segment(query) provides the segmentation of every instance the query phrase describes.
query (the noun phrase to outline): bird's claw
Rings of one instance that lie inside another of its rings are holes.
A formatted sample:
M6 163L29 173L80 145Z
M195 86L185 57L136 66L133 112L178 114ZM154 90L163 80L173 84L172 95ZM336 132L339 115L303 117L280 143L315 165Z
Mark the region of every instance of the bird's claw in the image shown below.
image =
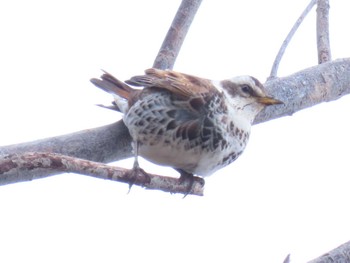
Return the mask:
M131 187L136 183L142 186L143 186L150 183L151 179L148 173L146 172L141 168L137 165L135 165L128 173L128 178L130 178L129 185L129 189L128 193L130 193Z
M189 194L191 193L193 187L194 181L194 175L189 173L183 172L182 171L179 180L180 184L182 184L186 186L186 189L185 194L183 198L184 198Z

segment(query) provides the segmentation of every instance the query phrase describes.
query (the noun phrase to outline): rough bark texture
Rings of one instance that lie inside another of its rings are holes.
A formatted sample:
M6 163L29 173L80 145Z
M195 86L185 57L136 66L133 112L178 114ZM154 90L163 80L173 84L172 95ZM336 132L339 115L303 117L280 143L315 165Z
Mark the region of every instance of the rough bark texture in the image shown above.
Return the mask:
M345 95L350 93L350 58L344 58L321 64L298 72L286 77L272 79L265 83L268 93L281 100L286 104L283 106L268 107L257 116L255 123L258 123L270 120L276 118L291 115L295 112L320 103L335 100Z
M106 163L121 159L127 158L131 156L131 138L127 129L123 122L119 120L119 122L101 127L84 130L75 133L24 143L0 147L0 156L4 157L8 155L22 154L26 152L51 152L93 161ZM31 169L26 175L20 176L17 172L13 174L13 179L8 173L6 177L3 178L0 171L0 185L22 181L26 181L30 178L40 178L56 174L61 172L50 169L46 171L42 169L36 171L36 169Z
M323 255L311 261L308 262L310 263L349 263L350 261L350 241L348 241L348 242L342 245Z
M327 0L318 0L317 7L317 44L318 58L318 62L319 64L330 61L331 59L330 39L329 38L329 1Z
M151 174L147 174L147 176L131 173L130 170L111 166L82 159L54 153L27 152L23 154L13 154L7 155L0 159L0 184L2 180L9 182L24 181L29 181L40 177L40 171L44 171L51 170L55 172L70 172L92 176L97 178L104 179L126 183L130 185L138 185L148 189L157 189L172 193L178 193L199 195L203 195L204 180L195 176L190 192L189 193L190 183L188 179L188 181L175 178ZM30 172L35 170L35 173Z
M155 60L153 66L154 68L165 69L172 69L175 61L179 53L180 49L188 31L196 13L202 1L200 0L193 0L191 1L187 0L183 0L177 12L169 30L166 36Z

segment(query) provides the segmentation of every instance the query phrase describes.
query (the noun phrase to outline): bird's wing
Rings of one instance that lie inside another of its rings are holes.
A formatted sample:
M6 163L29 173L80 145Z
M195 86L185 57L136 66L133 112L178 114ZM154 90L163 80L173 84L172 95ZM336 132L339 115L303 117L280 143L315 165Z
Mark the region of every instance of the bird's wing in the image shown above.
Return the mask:
M169 70L161 70L152 68L145 70L145 75L135 76L130 79L125 83L136 86L151 87L168 90L170 92L174 94L186 97L210 96L218 91L213 85L211 80L197 77L190 75L177 72Z

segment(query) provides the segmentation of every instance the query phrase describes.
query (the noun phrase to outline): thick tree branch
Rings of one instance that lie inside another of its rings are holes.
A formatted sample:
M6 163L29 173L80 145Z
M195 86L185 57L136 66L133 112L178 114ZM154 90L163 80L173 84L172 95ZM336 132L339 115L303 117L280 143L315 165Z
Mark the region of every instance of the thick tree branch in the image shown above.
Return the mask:
M268 93L285 102L285 105L281 106L269 107L257 117L255 123L259 123L283 116L291 115L295 112L322 102L335 100L345 95L350 93L350 59L340 59L335 61L324 63L301 71L287 77L274 79L265 83ZM37 141L14 145L0 147L0 155L15 154L20 154L26 152L55 152L84 159L100 162L109 162L125 158L132 156L130 144L131 140L127 130L121 121L117 123L98 128L86 130L71 134ZM15 172L11 173L7 173L6 177L0 175L0 184L5 184L23 181L27 181L28 177ZM57 171L40 169L40 170L33 169L29 171L32 177L38 178L58 173Z
M329 0L318 0L317 3L317 40L318 58L318 62L319 64L330 61L331 59L331 53L329 35Z
M26 152L53 152L88 160L105 163L127 158L131 156L131 138L127 129L123 122L119 120L119 122L101 127L84 130L70 134L43 139L31 142L24 143L0 147L0 156L11 154L20 154Z
M332 263L336 262L341 263L350 263L350 240L342 245L323 255L322 256L311 261L308 262L310 263Z
M277 118L289 115L306 108L311 107L320 103L335 100L345 95L350 93L350 61L349 57L344 59L340 59L318 65L295 73L287 77L271 79L264 84L268 92L268 93L281 100L286 104L281 106L268 107L257 116L254 123L258 123Z
M317 0L311 0L311 1L302 13L298 19L295 23L285 39L282 44L274 61L270 74L269 78L271 79L277 77L277 73L280 62L282 58L289 43L297 30L304 19L316 3Z
M8 180L13 182L26 180L27 181L36 179L38 175L37 171L41 170L47 171L48 170L63 172L71 172L91 176L102 179L106 179L125 183L138 185L148 189L155 189L173 193L178 193L199 195L203 195L204 180L195 176L190 194L188 193L189 183L185 180L181 181L176 178L161 176L153 174L148 174L149 177L141 176L139 175L135 177L129 170L117 167L107 165L82 159L54 153L27 152L23 154L15 154L7 155L0 159L0 180L6 180L9 174ZM36 171L34 174L29 171Z
M155 60L153 66L154 68L165 69L172 69L186 35L188 31L196 13L202 1L203 0L183 0L177 12L166 36Z

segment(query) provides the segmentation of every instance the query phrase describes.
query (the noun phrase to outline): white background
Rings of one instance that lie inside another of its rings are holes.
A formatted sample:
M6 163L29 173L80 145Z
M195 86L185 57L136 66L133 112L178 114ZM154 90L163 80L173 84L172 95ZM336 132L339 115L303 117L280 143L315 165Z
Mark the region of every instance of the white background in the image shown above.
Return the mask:
M292 262L304 262L319 256L350 239L349 184L349 165L350 127L349 123L350 97L345 97L337 101L322 104L287 117L254 126L250 142L244 154L237 161L206 180L205 197L173 195L157 191L147 191L135 186L128 195L128 185L71 174L60 175L31 182L2 186L0 190L0 262L248 262L281 262L291 252ZM109 103L111 98L88 82L90 78L99 76L103 68L121 79L126 79L151 66L176 11L180 1L143 0L113 1L67 1L14 0L0 2L0 75L1 145L30 141L112 123L121 117L118 113L99 108L94 104ZM186 39L174 69L179 71L214 79L221 79L248 73L264 82L269 74L273 60L283 40L298 17L309 1L303 0L286 1L272 0L224 1L203 1ZM315 9L313 9L291 42L281 64L279 75L284 76L317 64L315 22ZM331 1L330 20L331 43L333 58L349 57L350 39L347 32L350 21L348 0ZM146 171L176 175L171 169L162 168L141 162ZM131 167L132 159L116 164Z

